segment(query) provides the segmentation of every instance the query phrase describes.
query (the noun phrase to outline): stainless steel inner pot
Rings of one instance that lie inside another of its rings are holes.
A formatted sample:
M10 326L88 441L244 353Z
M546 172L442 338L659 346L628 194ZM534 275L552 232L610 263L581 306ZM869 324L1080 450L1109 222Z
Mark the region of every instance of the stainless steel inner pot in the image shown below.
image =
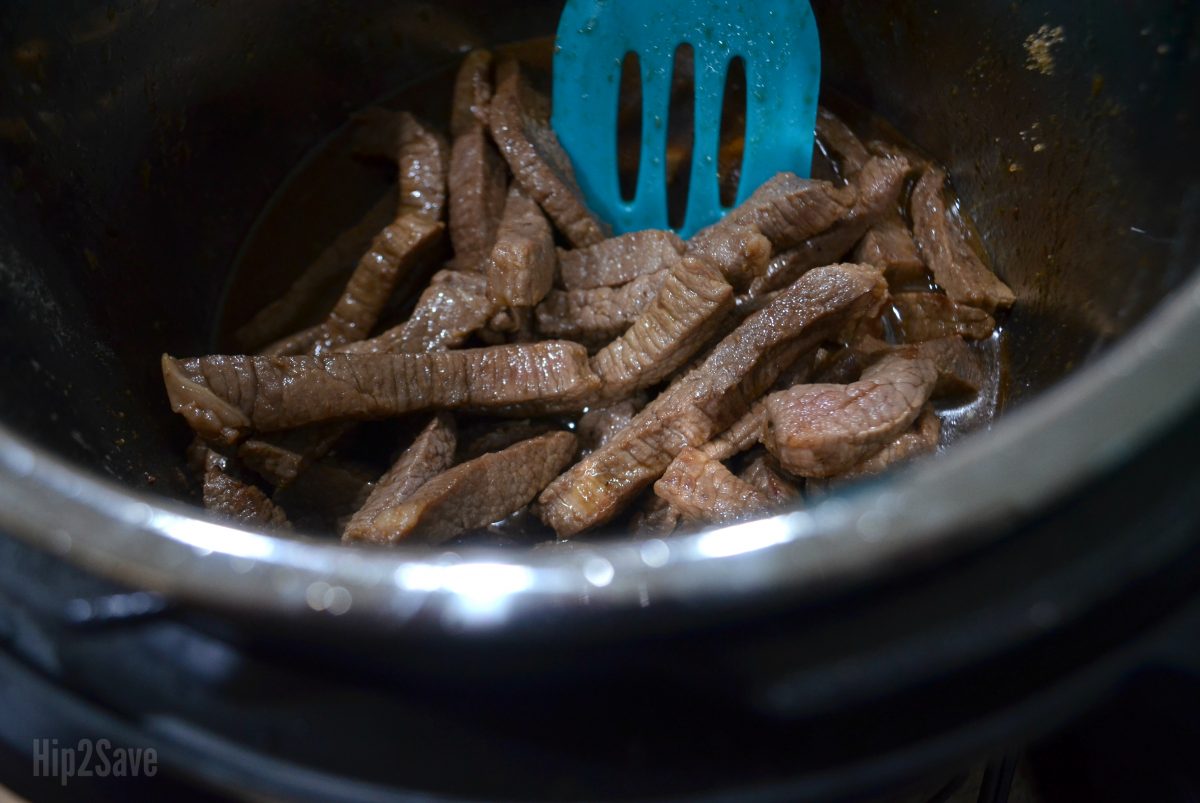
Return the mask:
M182 499L182 424L168 412L158 371L158 355L206 352L230 265L256 217L300 158L358 108L453 61L470 47L552 34L559 2L266 1L253 3L63 1L7 5L0 13L0 177L0 528L94 572L203 607L331 623L424 630L518 628L551 615L568 620L660 608L705 612L733 602L821 593L923 561L936 561L1020 528L1058 499L1142 450L1200 402L1200 192L1194 148L1200 140L1195 89L1200 83L1200 13L1182 4L818 2L828 85L881 115L948 165L1000 271L1019 294L1008 328L1012 387L1002 420L951 450L809 511L669 541L606 541L532 553L408 548L381 551L243 532L212 520Z

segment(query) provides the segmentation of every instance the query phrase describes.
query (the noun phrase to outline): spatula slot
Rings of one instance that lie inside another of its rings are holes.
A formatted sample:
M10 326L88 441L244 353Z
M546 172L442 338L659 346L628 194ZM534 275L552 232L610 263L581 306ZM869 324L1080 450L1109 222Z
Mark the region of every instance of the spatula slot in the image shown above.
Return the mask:
M725 207L730 207L735 203L739 190L746 129L746 72L744 59L738 55L732 59L728 68L723 96L718 158L718 170L721 204Z
M636 52L629 51L623 59L618 104L617 161L619 169L619 181L622 200L631 203L636 195L640 166L643 117L643 99L640 60Z
M676 49L674 57L668 121L667 151L665 155L668 220L670 226L677 229L683 225L686 215L694 145L695 108L694 91L694 52L691 44L683 43Z

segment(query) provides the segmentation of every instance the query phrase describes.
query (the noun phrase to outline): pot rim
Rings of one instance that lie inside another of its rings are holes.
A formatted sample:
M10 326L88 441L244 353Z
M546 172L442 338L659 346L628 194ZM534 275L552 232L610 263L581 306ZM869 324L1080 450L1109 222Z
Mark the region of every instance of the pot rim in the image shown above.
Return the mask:
M984 430L969 434L945 452L829 498L809 510L669 539L628 539L573 544L570 548L508 551L482 547L458 548L345 546L327 539L273 536L221 523L195 507L128 488L65 461L0 424L0 528L85 569L124 585L210 608L289 617L301 616L441 632L480 632L519 627L554 614L625 611L678 601L692 607L785 593L794 595L876 574L915 558L929 560L1001 531L1124 460L1200 400L1200 273L1196 273L1106 354Z

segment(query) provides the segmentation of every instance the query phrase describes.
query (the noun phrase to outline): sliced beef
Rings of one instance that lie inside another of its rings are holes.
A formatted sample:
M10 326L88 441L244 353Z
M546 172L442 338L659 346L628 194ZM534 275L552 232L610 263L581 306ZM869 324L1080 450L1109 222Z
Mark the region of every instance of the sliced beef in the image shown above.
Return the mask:
M271 500L262 490L240 477L227 458L212 449L203 449L203 503L205 508L224 518L246 527L291 530L291 525L284 511Z
M549 103L529 86L519 68L514 64L501 71L488 115L491 133L521 187L542 207L573 246L578 248L597 244L608 236L608 229L588 208L576 181L573 168L549 124Z
M585 347L562 341L421 354L332 354L321 357L285 357L213 356L188 360L163 359L164 378L172 405L204 437L235 442L251 429L270 432L326 421L385 418L428 409L463 409L468 411L517 413L523 411L556 412L578 409L599 390L599 381L588 367Z
M506 517L530 502L545 485L569 463L576 451L576 438L571 433L559 431L521 442L500 452L491 453L459 465L431 479L406 499L386 506L373 516L370 540L382 543L409 541L438 544L473 529L482 527Z
M701 449L710 457L717 460L726 460L751 448L762 440L766 425L766 409L764 400L759 400L727 430L718 437L702 446Z
M398 158L400 198L399 202L401 209L426 217L429 221L437 221L441 219L446 207L446 190L450 151L448 144L442 136L423 125L412 115L406 112L400 112L398 126L399 150Z
M916 283L926 279L926 269L910 230L898 212L892 209L866 233L855 248L853 257L856 262L871 264L884 270L886 278L893 286Z
M768 419L764 443L788 473L798 476L823 478L840 474L880 449L912 425L932 394L938 375L934 364L924 359L912 360L890 354L866 370L859 381L849 385L802 385L770 395L766 401Z
M509 191L504 211L487 267L488 293L494 305L527 311L538 304L546 295L553 285L557 260L551 226L536 203L520 187L514 186Z
M375 235L395 218L396 198L390 193L372 207L359 222L342 233L305 268L282 296L264 307L248 322L236 331L236 342L247 351L256 351L299 328L306 314L316 311L321 298L334 295L362 254L367 251Z
M821 106L818 110L816 133L820 143L826 152L831 153L837 160L840 173L849 179L858 174L871 158L871 153L855 133L836 114Z
M439 413L419 434L393 465L377 482L363 506L352 516L343 533L343 541L362 541L386 543L391 540L387 529L376 524L376 519L386 511L404 502L429 481L452 467L456 448L456 431L452 417Z
M848 253L870 228L894 210L910 169L909 163L901 159L872 158L856 176L853 182L841 191L852 194L850 208L825 227L813 233L802 242L774 256L761 275L754 280L750 289L751 295L760 295L777 289L790 283L807 270L834 262Z
M438 242L443 230L442 224L430 221L421 215L403 214L379 234L352 274L341 297L328 317L323 323L278 342L264 350L265 355L280 356L326 352L348 343L365 338L374 326L402 276L420 264Z
M238 457L248 467L268 481L277 489L287 488L317 460L329 452L347 431L347 424L333 423L312 426L248 439L238 447Z
M860 365L890 354L910 359L927 359L934 364L938 372L938 381L934 391L934 398L970 397L976 395L985 384L984 370L979 355L958 335L918 343L897 346L874 340L860 340L851 350L857 353Z
M683 241L671 231L644 230L613 237L590 247L572 250L558 250L561 282L567 290L585 290L595 288L620 286L641 276L672 268L677 265L685 249Z
M563 538L607 522L659 477L679 452L689 446L699 446L725 430L748 411L753 401L775 381L783 367L865 314L876 314L886 294L886 286L880 272L866 266L836 265L811 271L762 309L749 317L717 346L701 366L656 399L611 440L554 481L539 497L539 516Z
M471 460L488 453L500 451L519 442L542 435L561 428L548 421L525 419L514 421L491 422L475 427L475 431L463 432L464 439L469 438L459 451L459 461Z
M959 335L968 339L985 339L991 336L995 328L995 320L983 309L956 303L943 294L926 292L893 293L892 307L896 317L897 330L904 342L912 343Z
M716 223L700 231L687 242L687 253L705 258L720 269L730 283L739 288L745 287L753 277L763 269L764 262L770 255L786 251L833 227L850 214L857 196L855 188L838 188L827 182L803 179L791 172L777 175L764 184L744 202Z
M662 270L643 275L619 287L600 287L578 290L550 291L536 309L536 326L538 333L546 337L567 339L591 345L605 344L624 333L654 301L671 271Z
M507 167L482 125L478 124L456 137L452 146L449 179L449 232L457 267L463 270L484 270L493 246L503 213L507 194Z
M732 474L722 463L709 457L699 450L690 447L682 450L654 485L655 494L665 500L689 522L711 524L727 524L756 517L767 512L771 506L769 499L756 488Z
M450 118L450 134L456 139L473 130L486 118L493 90L492 82L493 56L491 52L485 49L477 49L468 53L457 73L453 91Z
M913 426L879 451L856 464L835 478L841 482L879 474L893 466L919 456L936 451L940 439L941 427L940 419L930 406L926 406Z
M461 271L445 270L437 273L419 299L413 312L407 321L372 338L347 345L338 350L350 353L415 353L456 348L462 345L471 334L485 327L497 309L487 294L487 278L482 274Z
M961 222L953 218L947 206L944 193L946 174L938 168L930 168L921 177L913 189L911 207L914 235L923 256L937 283L954 302L983 309L990 313L1011 307L1015 300L1012 290L986 266L967 241Z
M678 528L681 514L665 500L651 492L638 510L632 515L630 524L632 532L637 536L646 538L653 537L663 538L673 534Z
M789 505L794 505L802 501L799 488L789 480L784 478L776 460L769 455L763 454L753 459L739 474L739 478L759 491L768 499L774 509Z
M636 415L645 405L645 398L640 395L608 406L591 409L580 418L577 425L577 432L585 449L592 451L605 445L630 423Z
M604 399L619 399L660 382L686 363L689 358L704 347L733 307L733 290L718 272L701 259L685 258L668 276L652 303L622 335L597 353L591 360L592 368L602 381Z

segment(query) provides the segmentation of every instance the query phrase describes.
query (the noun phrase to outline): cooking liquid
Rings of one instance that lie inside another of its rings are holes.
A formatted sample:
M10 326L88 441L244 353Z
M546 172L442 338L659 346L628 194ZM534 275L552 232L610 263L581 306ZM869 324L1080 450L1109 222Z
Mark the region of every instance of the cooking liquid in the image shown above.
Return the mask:
M213 341L215 353L250 353L323 319L336 301L359 256L366 250L373 236L393 218L396 205L395 165L381 151L379 117L367 109L346 123L312 151L282 185L251 230L236 259ZM983 361L985 381L978 396L964 403L939 404L943 448L968 432L989 427L1003 406L1007 380L1003 320L991 338L972 345ZM338 446L330 460L364 476L378 476L417 431L408 421L366 423L356 428L356 435ZM456 66L425 75L372 105L379 108L408 111L445 130ZM460 538L458 542L506 545L532 544L554 535L524 510L483 530ZM825 89L822 102L845 120L863 139L881 139L919 150L888 124L846 98ZM497 52L517 56L547 91L552 40L538 39L496 48ZM398 300L386 311L380 330L405 320L419 292ZM306 530L336 530L335 515L311 515L295 523ZM669 150L690 159L690 133L673 128ZM841 181L834 160L815 158L813 177ZM672 197L685 197L688 169L672 171L677 183L668 190ZM953 208L971 231L977 251L990 264L965 210L955 201ZM636 168L636 158L624 157L621 165ZM625 132L620 142L638 142ZM636 120L636 115L623 114L622 120ZM573 430L573 421L562 422Z

